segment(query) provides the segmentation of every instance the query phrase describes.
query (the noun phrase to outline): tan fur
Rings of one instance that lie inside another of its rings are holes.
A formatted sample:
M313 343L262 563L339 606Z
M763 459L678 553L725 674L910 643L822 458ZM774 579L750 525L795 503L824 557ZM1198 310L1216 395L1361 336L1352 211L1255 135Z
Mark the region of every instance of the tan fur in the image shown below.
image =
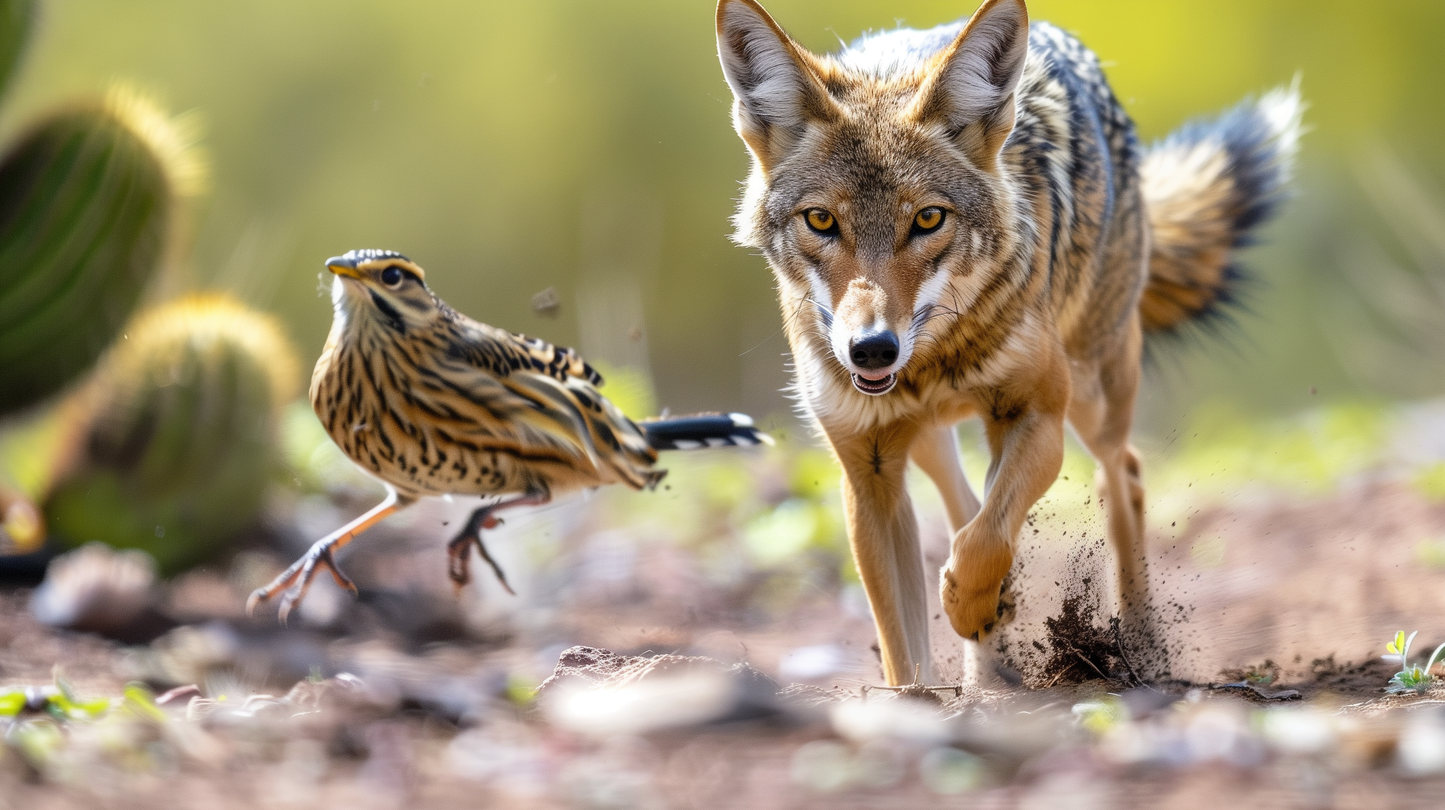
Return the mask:
M1296 87L1270 93L1252 105L1264 128L1249 155L1239 144L1226 144L1227 134L1217 127L1187 136L1175 136L1147 152L1140 166L1141 184L1153 238L1148 279L1140 305L1145 332L1169 331L1210 311L1228 298L1237 278L1231 267L1235 248L1254 222L1264 216L1255 207L1271 208L1279 184L1287 179L1300 132L1301 105ZM1240 162L1254 160L1248 172L1241 172ZM1266 177L1265 188L1256 187Z
M1142 166L1142 189L1150 214L1150 222L1155 241L1150 262L1150 275L1140 305L1145 330L1166 330L1205 310L1227 283L1227 270L1232 252L1233 214L1228 205L1233 188L1227 172L1226 154L1209 144L1196 144L1186 148L1162 148L1149 153Z
M721 0L717 15L719 52L735 99L734 124L755 160L736 218L738 242L762 250L775 273L800 404L828 440L844 471L844 504L853 554L877 623L885 678L895 686L931 676L923 566L916 520L904 482L907 461L912 458L940 489L953 533L950 556L939 578L944 608L956 633L979 640L994 628L1018 533L1032 507L1060 473L1066 420L1098 462L1109 536L1118 563L1119 603L1126 627L1147 629L1148 586L1143 554L1143 492L1138 455L1128 442L1145 327L1179 323L1219 297L1241 201L1218 150L1164 156L1141 190L1140 153L1130 120L1112 96L1094 54L1053 26L1029 26L1023 0L987 0L962 29L944 29L927 56L902 36L881 35L834 56L813 55L791 40L754 0ZM953 425L969 416L982 419L992 459L980 504L958 461ZM859 360L849 347L882 330L897 336L897 360ZM942 207L947 217L934 231L914 226L918 211ZM807 215L818 209L837 225L819 232ZM1148 200L1156 239L1151 269Z

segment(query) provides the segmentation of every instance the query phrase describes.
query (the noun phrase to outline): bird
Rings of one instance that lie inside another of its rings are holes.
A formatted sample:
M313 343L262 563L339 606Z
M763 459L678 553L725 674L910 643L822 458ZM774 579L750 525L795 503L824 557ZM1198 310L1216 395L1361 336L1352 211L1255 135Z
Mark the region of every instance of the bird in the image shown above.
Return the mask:
M659 451L773 443L744 413L714 413L633 421L601 393L603 378L573 350L478 322L448 306L428 287L422 266L391 250L354 250L326 260L332 279L333 324L310 381L309 401L328 435L351 461L386 487L382 503L313 544L307 553L247 600L247 613L277 596L280 621L302 602L315 577L324 570L343 588L357 594L356 584L337 566L336 553L369 527L426 496L480 496L486 499L447 546L449 576L459 590L467 584L473 547L509 592L515 593L482 540L482 531L501 524L498 511L545 504L561 494L619 483L638 490L654 488L666 472L656 466Z

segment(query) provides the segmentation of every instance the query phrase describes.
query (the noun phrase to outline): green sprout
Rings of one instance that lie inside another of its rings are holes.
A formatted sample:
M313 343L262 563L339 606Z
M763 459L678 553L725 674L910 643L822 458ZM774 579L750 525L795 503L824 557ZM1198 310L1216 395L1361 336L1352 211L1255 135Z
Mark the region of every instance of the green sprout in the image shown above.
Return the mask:
M1424 667L1409 662L1409 651L1418 631L1413 632L1407 637L1403 631L1398 631L1393 640L1387 646L1387 655L1383 656L1384 660L1394 662L1398 661L1403 668L1391 678L1386 691L1390 693L1401 693L1413 691L1417 693L1423 693L1435 680L1431 671L1445 650L1445 642L1436 647Z
M1072 713L1083 728L1096 734L1104 734L1117 725L1130 719L1127 707L1117 696L1110 695L1101 699L1084 701L1072 706Z

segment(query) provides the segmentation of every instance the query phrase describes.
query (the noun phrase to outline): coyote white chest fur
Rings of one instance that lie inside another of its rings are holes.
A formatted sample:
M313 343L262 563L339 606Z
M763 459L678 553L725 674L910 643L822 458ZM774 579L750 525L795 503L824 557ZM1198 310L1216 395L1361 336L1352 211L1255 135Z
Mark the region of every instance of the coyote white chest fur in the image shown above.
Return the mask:
M1228 302L1237 276L1230 254L1271 211L1286 181L1298 131L1299 99L1292 93L1275 92L1206 124L1190 125L1148 152L1139 147L1132 122L1112 94L1096 57L1071 36L1044 23L1029 24L1024 0L989 0L967 21L925 31L899 30L867 37L828 57L795 44L754 0L721 0L716 18L724 74L735 95L734 122L754 161L736 219L738 242L762 250L776 275L801 405L825 434L841 464L850 544L877 623L885 675L894 686L931 675L924 572L904 471L910 458L927 473L944 497L953 537L941 580L943 606L956 633L977 641L993 629L1020 525L1061 470L1065 421L1097 459L1125 626L1145 623L1148 594L1139 460L1128 443L1144 333L1173 329ZM992 458L980 504L960 467L953 425L969 416L982 419Z

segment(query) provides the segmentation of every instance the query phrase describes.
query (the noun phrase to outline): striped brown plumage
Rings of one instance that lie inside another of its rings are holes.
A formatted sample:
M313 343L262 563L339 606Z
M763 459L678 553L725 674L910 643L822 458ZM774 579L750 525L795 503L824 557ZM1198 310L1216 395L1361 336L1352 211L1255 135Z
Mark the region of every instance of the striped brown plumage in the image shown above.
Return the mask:
M280 607L282 618L301 600L315 575L324 568L346 589L356 588L335 566L334 552L372 524L425 496L483 496L491 501L475 511L464 530L448 545L450 577L460 586L469 581L468 563L474 546L509 590L504 576L481 542L480 530L497 526L496 512L501 508L546 503L556 494L617 483L640 489L653 487L666 473L656 468L657 450L735 444L758 444L768 440L742 415L711 415L634 423L598 391L603 378L574 351L477 322L447 306L425 285L423 269L397 252L362 250L332 258L334 321L311 382L310 402L329 435L351 460L389 487L385 502L321 541L269 585L252 593L247 609L284 592Z

